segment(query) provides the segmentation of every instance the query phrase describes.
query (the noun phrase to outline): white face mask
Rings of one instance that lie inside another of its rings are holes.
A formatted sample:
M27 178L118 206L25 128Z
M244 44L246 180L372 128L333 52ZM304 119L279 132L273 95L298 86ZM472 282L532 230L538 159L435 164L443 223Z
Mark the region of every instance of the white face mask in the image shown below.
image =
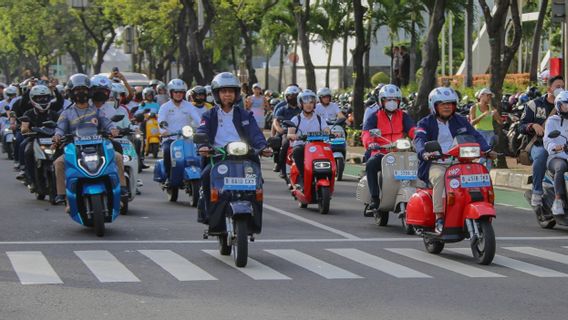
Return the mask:
M386 101L385 104L385 108L386 110L391 112L396 110L397 108L398 110L398 103L395 101Z
M206 101L209 103L213 103L214 101L214 100L213 96L209 95L206 97Z
M556 97L563 91L565 90L561 88L558 88L554 90L553 93L554 97Z

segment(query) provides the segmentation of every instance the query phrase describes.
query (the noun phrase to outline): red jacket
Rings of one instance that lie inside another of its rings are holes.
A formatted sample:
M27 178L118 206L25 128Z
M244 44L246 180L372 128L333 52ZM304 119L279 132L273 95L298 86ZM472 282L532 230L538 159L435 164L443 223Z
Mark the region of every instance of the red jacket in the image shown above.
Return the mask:
M376 117L372 116L368 118L363 127L362 139L364 147L368 148L370 143L376 143L380 145L385 145L405 137L405 135L409 136L412 140L414 138L415 122L406 113L399 109L392 113L391 118L388 117L387 113L383 108L376 113ZM381 137L377 137L371 136L369 130L378 128L381 132Z

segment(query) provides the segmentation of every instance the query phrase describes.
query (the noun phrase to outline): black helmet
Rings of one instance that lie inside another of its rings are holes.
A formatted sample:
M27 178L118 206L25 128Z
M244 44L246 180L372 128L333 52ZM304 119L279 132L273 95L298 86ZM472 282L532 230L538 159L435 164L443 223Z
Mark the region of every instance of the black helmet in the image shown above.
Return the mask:
M189 90L189 92L191 97L194 102L200 103L204 102L207 96L207 91L205 87L201 86L196 86ZM203 97L202 99L196 97L200 95L204 96Z
M80 87L84 87L88 89L90 89L91 88L91 84L90 80L88 76L84 74L79 73L77 74L72 75L67 83L67 89L72 91L74 89Z

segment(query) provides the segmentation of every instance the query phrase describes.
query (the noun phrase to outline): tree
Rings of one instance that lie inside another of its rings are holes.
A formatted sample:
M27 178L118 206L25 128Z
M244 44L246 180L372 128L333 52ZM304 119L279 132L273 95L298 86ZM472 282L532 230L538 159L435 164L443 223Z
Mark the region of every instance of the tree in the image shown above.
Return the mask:
M354 128L359 128L363 120L364 110L363 98L365 81L364 77L363 58L365 50L365 40L364 19L365 11L368 9L361 5L361 0L353 0L353 7L356 44L354 50L352 51L354 72L355 72L355 81L353 93Z
M548 0L541 0L540 8L538 17L534 33L532 45L530 67L530 82L537 82L537 73L539 62L540 42L543 29L544 20L546 13L548 5Z
M294 7L294 16L296 17L298 32L298 36L302 52L306 78L306 87L310 89L316 89L315 69L311 57L309 48L310 44L308 22L311 17L310 11L310 0L303 0L303 4L298 0L293 0Z

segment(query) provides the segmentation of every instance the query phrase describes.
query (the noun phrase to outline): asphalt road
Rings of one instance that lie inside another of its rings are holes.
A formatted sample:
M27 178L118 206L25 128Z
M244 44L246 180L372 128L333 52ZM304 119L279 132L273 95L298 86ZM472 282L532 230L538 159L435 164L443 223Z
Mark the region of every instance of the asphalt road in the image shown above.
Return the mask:
M338 183L332 202L330 215L320 215L316 208L300 209L290 196L283 182L270 171L271 163L265 161L265 204L263 233L249 247L249 265L243 269L236 269L230 259L221 259L214 239L202 240L203 226L196 222L196 210L188 206L186 195L180 196L182 203L169 203L152 178L151 169L144 173L142 193L130 204L131 213L108 225L104 239L97 238L92 231L73 222L63 211L63 207L52 207L45 201L37 201L15 177L11 162L0 159L0 191L2 196L0 222L0 319L225 319L229 318L260 319L556 319L566 318L568 275L568 229L541 230L532 213L511 203L496 206L498 217L494 223L498 247L496 260L489 266L478 266L470 255L467 242L448 245L440 256L426 254L421 238L402 235L399 222L392 217L389 227L377 227L370 218L362 217L362 207L355 198L355 178ZM518 201L524 201L519 192Z

